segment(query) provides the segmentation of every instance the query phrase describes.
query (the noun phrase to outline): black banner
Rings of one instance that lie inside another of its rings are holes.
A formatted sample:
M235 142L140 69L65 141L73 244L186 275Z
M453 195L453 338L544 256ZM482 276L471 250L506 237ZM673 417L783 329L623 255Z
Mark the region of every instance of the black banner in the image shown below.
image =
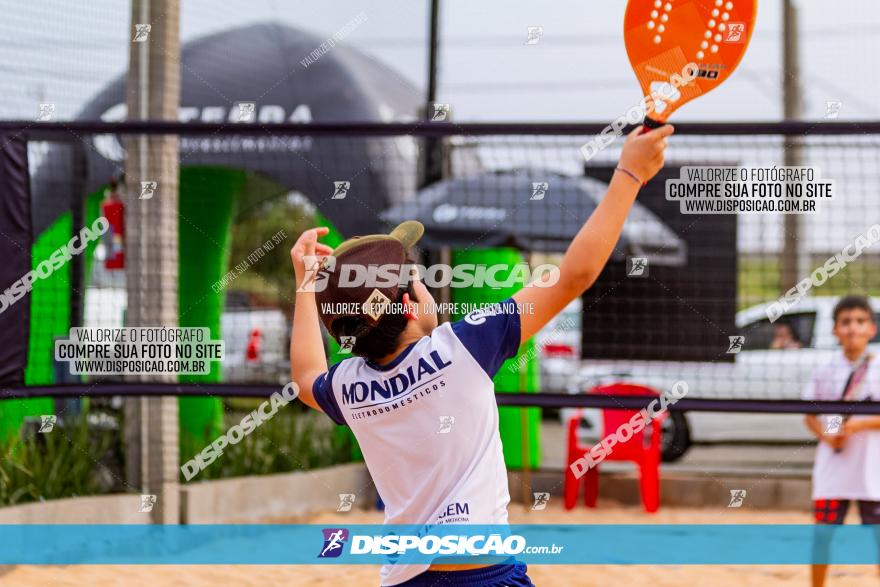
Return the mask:
M677 204L665 200L665 181L680 176L680 168L669 166L662 170L640 191L637 202L652 212L687 245L687 259L683 267L649 265L645 278L629 277L630 267L623 263L609 263L593 287L584 294L584 313L582 335L582 358L602 359L733 362L734 355L725 352L729 344L728 336L737 334L735 323L737 291L737 216L730 214L682 215ZM586 174L609 183L614 171L614 167L589 167ZM648 262L653 253L647 252Z
M26 139L11 133L0 133L0 257L3 261L0 265L0 384L6 385L23 383L28 350L30 306L30 291L19 297L15 293L7 296L6 291L16 282L22 279L31 269L32 233L30 189Z

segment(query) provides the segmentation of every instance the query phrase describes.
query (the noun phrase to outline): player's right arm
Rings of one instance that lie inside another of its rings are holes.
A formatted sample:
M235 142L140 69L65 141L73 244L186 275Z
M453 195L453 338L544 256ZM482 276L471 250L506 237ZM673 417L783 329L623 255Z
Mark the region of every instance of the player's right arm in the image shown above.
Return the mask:
M828 444L835 449L843 448L848 438L848 435L844 427L838 434L829 434L825 433L823 425L819 417L814 414L807 414L805 417L805 424L818 441Z
M825 434L823 425L818 416L814 414L807 414L805 417L805 425L815 438L821 442L826 442L833 445L834 443L834 439Z
M818 417L814 414L805 414L805 424L808 429L813 435L817 440L821 440L824 434L823 429Z
M521 343L525 342L574 299L578 297L593 284L607 262L621 234L625 220L634 202L641 185L653 177L663 166L667 137L675 131L671 125L664 126L641 135L642 127L637 128L627 137L619 161L619 167L633 174L635 178L620 170L615 172L606 195L570 244L559 268L559 279L553 286L545 287L530 286L521 290L512 297L523 310L520 315L521 325Z
M291 336L290 356L291 374L292 380L300 388L299 397L304 403L317 410L323 411L313 394L313 386L316 379L328 369L326 361L318 311L314 291L299 291L307 275L304 259L307 256L326 256L333 252L329 246L317 242L318 237L326 235L330 230L326 227L319 227L304 232L298 239L291 250L291 258L294 269L297 290Z
M840 434L827 434L823 425L822 419L816 414L806 414L804 422L807 428L815 437L819 441L828 444L834 449L838 449L843 447L847 440L845 432L842 429ZM816 401L820 399L818 392L820 376L820 372L816 372L812 376L801 396L804 401Z

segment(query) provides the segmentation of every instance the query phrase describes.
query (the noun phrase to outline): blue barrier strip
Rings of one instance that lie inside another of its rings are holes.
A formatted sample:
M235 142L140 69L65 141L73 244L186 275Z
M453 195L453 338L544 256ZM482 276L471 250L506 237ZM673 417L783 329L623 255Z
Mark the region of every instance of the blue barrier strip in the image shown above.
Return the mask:
M880 526L748 525L656 525L519 525L503 526L451 525L434 527L366 525L206 525L178 526L132 525L0 525L0 564L342 564L429 563L443 557L444 562L475 562L474 558L449 549L471 540L474 548L483 548L491 536L502 549L491 552L504 558L511 555L528 564L750 565L759 564L800 565L814 563L853 564L878 564ZM427 551L412 547L402 554L388 552L403 543L402 535L419 542ZM814 549L815 540L830 540L830 550ZM442 555L433 548L446 548Z

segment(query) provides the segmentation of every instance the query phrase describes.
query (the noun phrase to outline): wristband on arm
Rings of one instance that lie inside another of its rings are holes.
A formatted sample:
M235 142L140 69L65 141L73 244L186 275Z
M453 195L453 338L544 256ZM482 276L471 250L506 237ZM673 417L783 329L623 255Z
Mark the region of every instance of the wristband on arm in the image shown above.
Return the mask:
M644 185L644 182L640 179L632 172L622 167L617 166L615 171L620 171L630 177L640 185Z

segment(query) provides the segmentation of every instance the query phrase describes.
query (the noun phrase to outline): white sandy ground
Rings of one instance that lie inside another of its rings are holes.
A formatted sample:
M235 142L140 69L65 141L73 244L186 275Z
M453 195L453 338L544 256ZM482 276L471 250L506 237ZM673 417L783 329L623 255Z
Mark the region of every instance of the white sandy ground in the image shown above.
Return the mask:
M194 565L190 566L90 566L0 566L0 587L211 587L220 586L253 587L312 586L357 587L378 585L378 567L365 565L277 566ZM716 566L530 565L528 573L537 587L573 586L594 587L744 587L809 586L809 569L805 566L767 565L761 566ZM588 510L580 506L573 511L565 511L556 503L539 512L525 511L521 504L510 504L510 523L573 524L625 524L665 523L672 524L708 523L797 524L811 522L809 514L802 512L772 512L737 509L709 510L665 507L650 517L639 508L619 506L614 502L601 502L596 510ZM878 587L880 580L876 566L831 566L827 587ZM274 522L326 524L355 523L370 524L383 522L380 512L354 511L348 514L327 513L304 518L278 520ZM848 523L857 523L857 516L850 516Z

